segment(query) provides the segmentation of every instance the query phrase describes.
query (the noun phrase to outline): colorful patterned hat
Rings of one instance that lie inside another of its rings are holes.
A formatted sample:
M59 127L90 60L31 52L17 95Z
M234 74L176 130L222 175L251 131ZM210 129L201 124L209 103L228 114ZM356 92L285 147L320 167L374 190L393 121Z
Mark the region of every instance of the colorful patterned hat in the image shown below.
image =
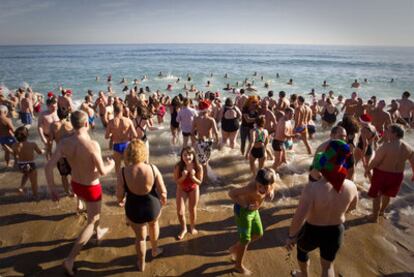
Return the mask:
M348 171L348 166L347 161L350 157L351 153L349 145L345 142L341 140L332 140L326 148L324 152L320 152L316 154L312 165L314 169L320 171L327 181L332 184L332 185L337 192L339 192L347 175Z

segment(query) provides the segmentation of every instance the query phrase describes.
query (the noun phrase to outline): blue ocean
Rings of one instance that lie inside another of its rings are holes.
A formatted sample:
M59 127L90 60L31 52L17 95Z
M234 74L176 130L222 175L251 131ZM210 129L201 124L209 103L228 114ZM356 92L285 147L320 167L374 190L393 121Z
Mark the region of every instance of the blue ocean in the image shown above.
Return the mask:
M177 94L181 92L184 85L194 85L200 90L222 90L228 83L235 87L237 80L241 84L247 77L263 96L270 89L275 91L284 90L289 93L308 93L313 87L318 94L332 90L338 95L348 96L353 90L351 84L355 78L362 84L358 91L362 97L367 98L373 95L384 99L399 98L404 90L412 91L414 87L414 48L319 46L287 45L163 44L143 44L141 45L86 45L54 46L0 46L0 84L4 90L30 86L36 91L43 93L57 90L60 85L73 90L75 99L82 99L88 89L95 91L107 90L107 75L112 74L112 88L119 96L123 96L121 79L125 77L131 88L134 79L140 79L146 74L149 80L141 83L142 87L149 86L152 91L159 90L166 93ZM167 93L166 88L168 84L173 84L174 90ZM322 83L325 79L330 87L323 88ZM285 84L289 79L293 79L293 86ZM187 82L187 74L191 74L192 80ZM269 85L269 89L263 88L266 81ZM211 82L211 87L206 87L207 80ZM159 72L163 72L163 78L158 77ZM175 83L178 77L182 81ZM223 78L227 72L228 78Z

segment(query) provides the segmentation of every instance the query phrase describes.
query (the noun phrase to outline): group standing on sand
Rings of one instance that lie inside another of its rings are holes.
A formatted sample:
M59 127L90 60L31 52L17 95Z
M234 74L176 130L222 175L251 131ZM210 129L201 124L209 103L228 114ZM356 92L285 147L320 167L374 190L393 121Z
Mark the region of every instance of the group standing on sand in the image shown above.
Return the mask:
M409 161L414 173L414 151L404 140L404 127L413 127L414 105L407 90L400 100L394 100L388 112L384 100L369 99L366 104L356 91L344 102L331 91L318 99L313 91L310 104L302 95L291 95L290 101L284 91L279 91L279 99L274 99L272 90L263 99L256 95L251 83L245 82L246 88L241 90L234 100L230 96L222 103L219 93L197 91L192 98L189 90L172 98L159 92L149 94L137 86L130 89L125 99L101 91L94 102L92 91L88 91L84 101L77 110L73 103L71 90L60 88L60 94L57 98L52 91L47 94L46 111L41 111L41 99L30 89L6 96L0 93L0 142L5 153L6 166L10 166L11 154L23 176L18 191L24 193L24 185L30 179L34 198L38 198L37 177L35 154L44 154L47 161L45 172L51 197L56 202L60 197L55 186L53 169L58 168L65 193L78 199L78 211L86 209L88 221L63 264L66 274L74 275L76 270L74 264L76 256L94 234L99 242L109 229L100 227L102 189L99 178L108 174L114 169L117 177L116 194L119 205L125 209L128 224L136 234L137 267L144 272L147 232L150 238L153 258L163 253L157 242L160 228L159 224L162 208L167 203L167 190L159 169L150 163L150 132L157 130L153 118L162 123L168 107L170 114L170 127L173 145L178 145L181 132L183 138L179 161L171 170L177 185L176 194L177 217L181 227L175 239L183 240L188 233L197 235L197 207L200 197L200 186L215 183L209 164L214 149L225 147L228 140L231 150L240 147L241 155L248 159L253 178L245 187L229 190L229 196L234 202L234 211L239 239L230 249L237 272L252 274L242 262L249 244L264 235L259 210L264 200L272 201L277 187L277 173L288 161L286 153L292 150L296 141L303 141L307 154L312 155L313 150L309 142L316 131L315 121L321 120L323 128L331 128L330 138L315 149L313 160L309 173L309 183L305 185L289 231L286 246L290 249L297 243L297 257L302 276L307 276L310 251L320 248L322 276L334 276L333 262L343 240L345 213L357 207L358 192L353 180L355 166L360 160L371 185L367 195L373 199L373 211L370 219L374 222L384 215L392 197L396 197L403 181L405 162ZM101 120L113 156L104 161L101 154L101 146L89 136L89 129L94 128L97 115ZM29 128L37 114L37 130L44 148L29 140ZM19 110L22 126L15 129L12 119L14 110ZM186 220L186 201L188 205L190 227L188 232ZM342 120L337 122L340 110L344 112ZM361 85L355 80L351 88L357 88ZM268 159L271 163L269 167L265 166ZM240 132L240 144L236 143ZM328 86L325 80L323 86Z

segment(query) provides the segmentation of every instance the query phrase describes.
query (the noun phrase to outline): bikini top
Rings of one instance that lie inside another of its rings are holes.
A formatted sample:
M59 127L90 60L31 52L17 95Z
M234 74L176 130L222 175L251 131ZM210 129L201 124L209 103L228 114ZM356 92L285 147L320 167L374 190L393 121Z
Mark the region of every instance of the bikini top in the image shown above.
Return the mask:
M261 130L261 132L258 127L256 130L256 141L254 142L260 142L264 143L265 141L265 130Z
M231 118L229 119L230 118L225 118L225 114L228 110L232 110L236 111L234 107L231 107L225 106L223 111L223 115L222 120L237 120L237 114L235 118Z
M155 180L156 180L155 172L152 165L150 163L150 165L153 175L154 181L151 190L148 194L142 195L138 195L130 191L127 184L125 177L124 172L125 167L122 168L122 174L124 185L125 190L127 194L127 197L131 197L138 200L141 199L148 197L150 195L154 195L157 199L158 197L156 190Z

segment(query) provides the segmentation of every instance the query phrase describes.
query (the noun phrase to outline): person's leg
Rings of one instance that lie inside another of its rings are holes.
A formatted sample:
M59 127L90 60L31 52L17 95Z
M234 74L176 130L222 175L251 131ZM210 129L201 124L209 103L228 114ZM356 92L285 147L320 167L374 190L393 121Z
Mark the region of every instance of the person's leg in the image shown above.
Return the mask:
M184 192L179 188L177 188L176 193L176 201L177 215L181 228L181 230L177 237L178 240L182 240L185 236L187 232L187 229L185 215L185 207L186 193Z
M302 250L297 246L297 260L300 270L300 275L296 274L298 273L296 272L295 276L302 276L307 277L308 275L309 268L310 262L308 254L309 253Z
M322 258L321 258L320 262L321 262L322 271L321 276L324 277L333 277L335 276L333 262L326 260Z
M251 172L254 177L256 171L255 162L256 158L254 158L250 153L249 158L249 163Z
M244 157L245 151L246 141L249 137L249 128L245 127L246 126L241 126L240 129L240 135L241 143L240 147L241 153Z
M70 196L73 196L73 194L70 189L69 184L68 177L66 176L61 176L62 185L66 194Z
M226 144L229 137L229 133L225 131L222 130L222 140L221 144L222 144L221 146L227 145Z
M264 166L264 165L266 158L266 154L264 157L259 159L259 163L258 170L262 169ZM255 173L256 175L256 172Z
M115 170L117 174L119 173L121 166L122 159L122 155L119 153L115 151L113 153L113 157L115 164Z
M199 199L199 186L197 186L194 190L189 193L189 204L190 224L190 233L193 234L193 235L198 233L197 229L195 228L197 216L197 206Z
M301 132L301 136L304 143L306 147L307 151L309 155L312 154L311 148L308 140L308 134L305 130L302 134Z
M4 153L4 159L6 163L6 166L9 167L10 165L10 153L3 144L2 146Z
M137 262L138 270L142 273L145 269L145 262L146 246L147 228L146 224L136 224L130 221L128 221L136 236L136 240L135 245L137 256Z
M381 207L379 213L380 216L384 216L385 210L388 206L390 202L390 197L388 196L383 195L381 198Z
M73 265L76 257L79 253L82 247L89 241L93 234L96 225L99 221L100 217L101 205L101 200L96 202L86 202L87 214L87 225L80 234L67 258L64 261L64 267L69 273L73 273Z
M277 169L281 163L282 156L282 152L280 151L274 151L274 161L273 166L272 166L274 170L278 170Z
M237 131L229 133L230 142L230 146L233 150L236 147L237 143L237 141L236 143L239 131L237 129Z
M20 193L24 193L25 189L24 190L25 185L29 178L29 174L27 173L23 173L20 186L18 189L18 190Z
M378 222L379 213L380 209L381 201L381 196L379 196L374 198L373 199L373 211L370 217L371 221L374 222Z
M188 144L189 136L187 136L183 135L183 148L187 146Z
M157 219L152 222L148 223L149 230L149 234L152 250L151 248L152 253L152 257L156 257L162 253L163 251L163 249L162 248L158 248L158 240L160 231L158 219L159 217Z
M37 170L35 169L30 172L29 171L29 176L32 190L33 196L36 200L38 197L38 191L37 174Z

